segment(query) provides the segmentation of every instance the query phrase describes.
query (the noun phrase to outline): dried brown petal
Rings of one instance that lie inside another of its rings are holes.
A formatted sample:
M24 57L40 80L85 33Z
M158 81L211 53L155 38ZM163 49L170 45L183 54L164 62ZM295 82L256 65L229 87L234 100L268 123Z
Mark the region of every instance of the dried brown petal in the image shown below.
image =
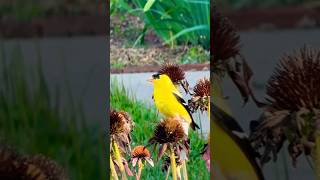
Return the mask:
M210 146L207 144L206 143L201 154L202 155L202 159L205 161L206 165L208 171L210 171Z

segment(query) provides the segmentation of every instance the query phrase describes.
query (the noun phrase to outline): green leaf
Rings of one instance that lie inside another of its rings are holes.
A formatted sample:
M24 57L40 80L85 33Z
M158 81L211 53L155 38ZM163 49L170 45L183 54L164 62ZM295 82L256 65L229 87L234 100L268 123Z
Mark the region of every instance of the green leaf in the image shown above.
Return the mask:
M143 12L147 12L149 9L150 11L150 9L155 2L155 0L148 0L146 4L145 5L143 10L145 11Z
M166 40L166 43L168 43L176 39L181 36L194 31L203 30L209 30L209 27L206 25L196 25L198 26L194 26L189 28L184 29L173 36L168 40Z

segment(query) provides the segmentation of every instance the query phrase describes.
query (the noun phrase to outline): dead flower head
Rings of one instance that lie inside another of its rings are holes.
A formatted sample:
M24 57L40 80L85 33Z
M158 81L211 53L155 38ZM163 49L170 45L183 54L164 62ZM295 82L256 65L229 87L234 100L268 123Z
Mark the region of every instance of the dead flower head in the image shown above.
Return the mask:
M238 55L240 50L240 39L239 35L238 35L235 27L228 18L223 16L214 9L213 20L213 30L212 32L214 41L212 45L213 55L214 60L213 64L217 63L219 61L224 61L234 57Z
M320 117L320 58L320 49L316 49L305 46L294 53L290 55L283 56L280 64L268 82L267 87L267 92L269 105L266 108L259 121L252 122L252 128L253 130L252 139L257 149L263 149L263 155L261 159L262 163L264 163L270 160L270 154L273 153L275 160L276 154L281 148L285 141L289 141L288 150L292 158L294 166L298 156L303 153L309 156L315 141L314 135L319 131Z
M131 161L134 168L137 163L138 163L139 166L139 163L144 163L142 162L147 161L153 168L154 164L153 161L152 161L150 152L149 151L145 146L139 145L141 146L137 146L132 150L131 155Z
M155 130L153 140L156 142L161 144L166 143L176 143L183 139L185 135L184 132L182 125L179 121L173 118L168 118L164 120L163 120L157 125Z
M165 74L169 76L172 82L176 85L181 85L187 94L189 92L188 87L189 89L189 85L185 78L185 73L181 67L179 65L170 63L166 63L162 65L159 71L160 74Z
M57 163L42 155L36 155L31 157L26 158L24 163L23 164L23 168L21 168L25 170L25 175L31 179L50 179L63 180L68 179L64 171Z
M211 37L213 37L213 44L211 44L211 51L213 55L211 58L210 69L215 75L219 76L223 76L226 74L229 76L238 89L245 103L251 98L259 106L263 106L254 96L249 85L249 82L253 74L253 73L245 58L240 51L240 37L237 32L236 29L230 20L219 13L214 8L212 22L213 20L213 29Z
M210 94L210 83L209 79L205 78L203 78L199 80L193 89L194 93L188 103L189 107L190 108L192 112L194 112L199 109L203 112L203 111L207 111L208 109Z
M130 144L131 140L131 134L130 134L133 129L134 125L134 123L131 118L129 114L127 112L121 111L111 110L110 108L110 132L112 140L116 141L122 151L125 152L129 153L131 150Z
M154 136L149 140L149 145L155 144L155 148L158 144L159 146L159 151L157 159L158 160L161 158L168 148L168 146L173 146L173 148L176 152L177 155L184 159L185 159L189 152L190 147L189 146L189 141L185 138L187 138L184 132L184 130L180 121L174 118L168 118L166 119L161 121L156 127L154 132Z
M25 180L32 179L44 179L63 180L68 179L66 174L64 170L55 162L42 155L37 155L29 157L22 156L22 155L17 153L14 149L4 144L0 144L0 179L27 179Z

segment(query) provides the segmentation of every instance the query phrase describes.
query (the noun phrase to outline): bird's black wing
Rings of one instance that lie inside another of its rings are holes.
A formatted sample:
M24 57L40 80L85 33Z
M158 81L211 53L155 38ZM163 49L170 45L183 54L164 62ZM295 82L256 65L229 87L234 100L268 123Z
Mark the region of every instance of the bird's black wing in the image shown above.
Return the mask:
M234 132L244 133L243 129L242 128L235 119L228 114L224 111L212 103L211 104L211 112L214 118L214 120L218 121L218 123L222 125L230 131L236 131Z
M240 137L235 133L233 132L244 133L243 129L241 127L234 118L212 103L210 103L211 105L211 116L214 118L210 118L215 121L217 126L218 125L225 130L224 131L236 142L236 143L240 148L250 162L251 164L254 168L260 180L263 180L264 178L262 171L256 160L256 158L259 154L255 151L251 145L249 140L245 137Z
M192 115L191 116L190 110L185 101L185 100L175 93L173 91L173 95L175 96L179 103L183 105L183 106L186 110L191 118L192 121L190 127L191 125L191 127L194 131L196 128L200 129L200 128L195 122Z

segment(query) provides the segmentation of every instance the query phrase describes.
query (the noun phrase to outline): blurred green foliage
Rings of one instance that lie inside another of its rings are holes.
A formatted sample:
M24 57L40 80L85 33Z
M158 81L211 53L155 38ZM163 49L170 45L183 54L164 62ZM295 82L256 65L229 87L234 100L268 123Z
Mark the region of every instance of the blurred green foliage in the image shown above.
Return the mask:
M21 152L32 155L41 153L57 162L64 168L71 179L81 180L94 179L106 179L105 167L104 148L105 137L102 128L96 123L87 124L86 120L80 105L72 100L70 95L70 99L64 100L68 105L62 106L58 86L54 98L50 92L48 86L41 68L41 56L38 56L38 65L32 72L27 66L20 49L16 48L11 55L5 53L3 46L0 49L0 85L0 138L16 148Z
M141 16L144 21L146 28L152 28L157 35L166 43L172 46L179 44L185 44L200 45L206 49L209 49L210 39L210 0L192 0L170 1L136 0L132 0L136 8L129 13L137 13Z
M181 61L180 59L181 64L188 64L203 63L208 62L210 54L210 52L205 50L200 46L194 46L189 48L185 55L182 56Z

